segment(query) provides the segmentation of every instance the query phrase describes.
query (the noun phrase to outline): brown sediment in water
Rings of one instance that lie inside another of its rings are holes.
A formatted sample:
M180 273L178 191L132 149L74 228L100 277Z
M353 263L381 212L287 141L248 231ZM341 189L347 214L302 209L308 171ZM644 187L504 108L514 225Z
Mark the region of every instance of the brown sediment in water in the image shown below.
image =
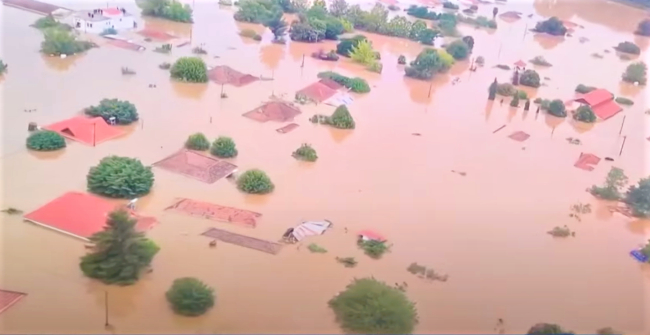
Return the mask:
M211 220L239 224L254 228L257 224L256 219L262 215L262 214L250 211L203 202L190 199L180 198L164 210L169 211L177 211L191 216L195 216Z

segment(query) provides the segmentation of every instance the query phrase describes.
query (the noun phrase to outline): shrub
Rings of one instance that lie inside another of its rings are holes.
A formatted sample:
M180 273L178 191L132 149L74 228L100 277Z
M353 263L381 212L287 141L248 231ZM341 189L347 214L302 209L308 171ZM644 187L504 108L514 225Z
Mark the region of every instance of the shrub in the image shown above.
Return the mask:
M588 86L581 84L579 84L575 89L575 91L579 93L584 94L588 93L596 89L595 87Z
M363 249L365 254L373 258L377 259L381 257L385 252L389 251L389 248L384 241L368 240L364 241L363 239L358 239L358 246Z
M634 101L628 98L622 97L616 97L615 100L618 103L624 105L633 105L634 103Z
M350 54L353 48L363 41L366 41L367 39L365 36L361 35L357 35L352 38L348 39L341 39L341 42L338 43L337 46L336 52L341 55L345 57L350 57Z
M90 278L98 279L107 284L129 285L135 283L139 278L144 269L148 267L160 248L152 241L144 237L144 233L136 231L137 220L131 217L127 210L117 210L108 214L107 222L102 231L94 234L89 238L93 246L92 252L81 258L80 267L83 273Z
M370 92L370 87L366 80L360 77L350 78L331 71L326 71L318 74L318 78L323 78L330 79L344 86L349 89L353 92L358 93L365 93Z
M56 28L64 30L68 30L68 31L72 29L72 27L66 24L63 24L57 21L52 15L47 15L49 16L42 17L35 21L33 25L31 26L40 30L44 30L52 28Z
M366 68L369 70L369 71L377 73L381 73L383 69L383 64L379 62L375 62L371 64Z
M437 73L446 71L449 67L449 63L444 60L440 53L437 50L426 48L420 52L414 61L410 63L410 66L405 67L405 76L412 77L417 79L426 80L431 79Z
M440 15L434 12L429 12L426 6L419 6L411 5L407 10L407 14L414 17L422 19L434 20L438 20Z
M528 98L528 97L526 92L522 90L518 90L515 94L519 99L523 100L527 100Z
M536 88L540 86L541 82L539 74L536 71L528 69L530 70L526 70L520 75L519 82L522 85Z
M175 313L186 316L197 316L201 315L214 306L214 302L215 298L213 289L201 281L195 278L185 277L187 278L180 278L175 280L170 288L166 293L167 300L171 305Z
M617 51L630 54L639 55L640 53L640 48L635 44L631 42L627 41L618 44L615 48Z
M568 30L564 25L561 20L556 17L552 17L544 21L538 22L534 30L537 32L546 33L551 35L560 36L564 36Z
M454 10L458 10L459 8L459 6L453 3L449 2L444 2L443 4L443 8L448 9Z
M546 323L539 323L531 327L527 333L527 335L556 335L554 334L561 335L573 335L573 332L567 331L562 329L559 325Z
M345 290L330 300L329 304L342 328L347 332L371 334L411 334L418 321L418 317L415 304L408 300L403 292L373 278L354 279Z
M258 33L251 29L242 29L239 34L241 36L249 38L254 38L259 35Z
M314 243L312 243L308 245L308 250L313 253L327 253L327 249L324 248Z
M510 106L513 107L518 107L519 105L519 97L516 93L510 103Z
M64 148L66 147L66 143L64 138L59 133L52 131L46 130L38 131L30 134L26 141L26 145L28 149L39 151L53 151Z
M210 151L212 155L222 158L230 158L238 156L238 151L236 148L235 142L229 137L224 136L220 136L213 142Z
M196 83L203 83L208 81L207 70L206 64L201 58L195 57L181 57L174 63L170 71L171 76L172 78L180 81Z
M355 129L355 123L348 109L345 105L340 105L342 106L337 107L332 115L329 120L329 124L336 128L345 129Z
M438 31L428 28L424 28L418 35L418 41L423 44L428 45L433 45L434 43L435 38L438 37L439 33Z
M239 189L245 193L254 194L266 194L272 192L274 189L274 185L266 174L266 173L260 170L256 169L252 169L243 173L237 180L237 184Z
M60 28L49 28L44 31L44 39L41 45L41 52L50 55L71 55L85 51L96 46L94 43L83 41L77 41L74 35L67 31Z
M208 140L204 134L200 133L196 133L189 136L185 143L185 148L193 150L203 151L208 149L210 146L210 144Z
M621 191L628 181L628 177L624 173L623 169L612 167L609 172L606 178L605 184L602 186L597 186L595 185L591 187L590 192L593 195L599 198L607 200L618 200L622 198L622 194Z
M85 114L95 117L101 117L107 122L114 117L117 124L126 125L138 120L139 118L135 105L127 101L123 101L116 99L102 99L98 106L92 106L86 109L85 110Z
M498 83L496 89L496 93L503 96L512 96L516 94L517 90L512 84L508 83Z
M132 199L149 193L154 181L154 176L150 167L145 167L138 159L115 156L109 156L102 159L97 166L91 168L87 176L87 182L88 190L93 193L113 198L123 198Z
M369 41L365 40L364 41L360 41L357 45L352 47L352 49L349 54L351 59L359 63L366 65L370 65L376 62L377 58L375 52L372 48L372 46Z
M537 56L532 59L529 61L533 64L540 66L544 66L549 67L553 65L545 59L545 58L541 56Z
M398 58L398 64L402 65L406 64L406 57L404 55L400 55Z
M561 100L557 99L552 101L551 101L548 107L548 113L554 116L559 117L566 117L567 115L566 109L564 104Z
M290 35L291 40L304 42L313 43L319 42L325 38L325 29L320 30L315 28L308 24L304 23L295 23L291 26Z
M579 107L578 107L576 111L573 115L573 117L575 120L587 123L591 123L596 122L597 117L596 116L593 111L589 106L584 105Z
M297 159L305 161L314 162L318 159L318 157L316 151L308 144L302 144L297 150L293 152L292 156Z
M641 62L638 62L631 64L627 67L625 72L622 77L623 81L633 83L637 83L637 82L641 85L645 85L647 80L647 67L645 63Z
M270 29L274 36L274 39L277 40L283 37L287 30L287 25L286 21L283 20L281 16L277 16L279 17L274 17L274 18L265 22L264 21L264 25Z
M171 67L173 65L167 62L162 62L164 63L159 64L159 68L165 70L169 70Z
M456 40L451 43L446 47L446 51L451 55L452 55L454 59L458 60L462 60L467 58L469 54L470 50L469 46L463 41L461 40Z
M632 209L633 216L641 217L650 217L650 177L642 179L638 182L638 185L634 185L630 187L625 196L624 202Z
M650 19L645 19L639 23L637 29L635 33L639 35L646 36L650 36Z
M142 15L149 16L158 17L178 22L191 23L193 22L192 15L192 8L188 5L175 0L144 0L138 3L142 10Z

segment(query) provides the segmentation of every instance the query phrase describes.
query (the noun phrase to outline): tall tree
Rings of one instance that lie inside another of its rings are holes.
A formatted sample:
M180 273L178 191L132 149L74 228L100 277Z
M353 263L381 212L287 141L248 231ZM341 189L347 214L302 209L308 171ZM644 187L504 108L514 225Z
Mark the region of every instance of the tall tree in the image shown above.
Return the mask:
M97 233L89 238L94 245L93 251L81 258L80 268L86 276L100 280L108 284L129 285L135 283L144 269L148 267L159 248L154 242L144 237L144 234L135 230L136 222L126 210L120 209L110 213L103 231Z
M330 8L330 12L333 16L338 17L342 17L346 15L348 11L349 4L345 1L347 0L334 0L331 5Z
M625 197L625 201L632 210L634 215L640 217L650 217L650 177L639 180L638 185L632 185L627 192Z
M495 19L497 14L498 14L499 9L497 8L499 7L494 7L492 12L493 14L493 19Z
M488 99L494 101L496 97L498 84L496 77L495 79L489 87L489 91L488 89L489 94Z
M362 64L366 65L370 65L376 61L376 54L371 45L369 41L363 40L355 46L353 46L350 55L351 59Z
M283 20L281 16L275 16L269 20L264 23L264 25L270 29L273 34L275 38L275 40L279 40L283 37L286 32L287 28L287 23Z

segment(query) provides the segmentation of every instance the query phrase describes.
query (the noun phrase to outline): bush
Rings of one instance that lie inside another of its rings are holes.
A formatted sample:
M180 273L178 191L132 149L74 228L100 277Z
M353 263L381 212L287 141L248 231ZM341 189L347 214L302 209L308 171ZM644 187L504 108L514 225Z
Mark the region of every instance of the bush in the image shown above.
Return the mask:
M420 52L414 61L410 63L410 66L405 67L405 76L416 78L416 79L427 80L431 79L436 73L448 70L450 64L445 60L437 50L426 48Z
M102 99L98 106L92 106L86 109L85 110L85 114L95 117L101 117L108 122L114 117L117 124L126 125L138 120L139 118L135 105L127 101L123 101L116 99Z
M371 64L366 68L369 70L369 71L377 73L381 73L383 69L383 64L379 62L375 62Z
M355 129L355 123L348 109L345 105L342 105L337 108L329 119L329 124L336 128L345 129Z
M58 28L64 30L72 30L72 27L66 24L63 24L57 21L52 15L47 15L49 16L42 17L37 20L36 20L34 24L31 26L40 30L44 30L52 28Z
M358 93L365 93L370 92L370 87L366 80L360 77L350 78L331 71L326 71L318 74L318 77L321 78L330 79L344 86L349 89L353 92Z
M74 35L73 35L68 31L58 28L49 28L44 31L44 39L41 45L41 52L45 54L58 56L63 54L68 55L73 55L87 50L97 45L93 43L85 41L77 41Z
M404 55L400 55L398 58L398 64L402 65L406 64L406 57Z
M534 30L537 32L546 33L552 35L559 36L563 36L567 33L567 29L564 25L561 20L556 17L552 17L544 21L538 22Z
M356 62L366 65L370 65L376 62L377 56L375 52L372 48L372 46L370 42L366 40L360 42L353 47L349 54L350 58Z
M526 92L522 90L518 90L515 94L520 100L527 100L528 98L527 94Z
M458 10L459 8L459 6L453 3L449 2L444 2L443 4L443 8L447 9Z
M354 279L353 281L345 290L330 300L329 304L342 328L347 332L371 334L411 334L418 321L418 317L415 304L408 300L403 292L373 278Z
M640 48L635 44L631 42L626 41L618 44L615 48L617 51L630 54L639 55L640 53Z
M461 40L455 40L446 47L446 51L451 55L452 55L454 59L459 60L463 60L467 58L469 54L470 50L469 46L463 41Z
M540 86L541 82L539 74L536 71L528 69L530 70L526 70L520 75L519 82L522 85L536 88Z
M541 56L537 56L530 60L530 61L532 64L540 66L544 66L549 67L553 65L545 59L545 58Z
M321 30L315 28L308 24L302 23L296 23L291 26L290 35L291 40L295 41L299 41L311 43L315 43L319 42L325 38L325 29Z
M167 62L164 62L158 65L159 68L165 70L169 70L171 67L173 65Z
M172 78L180 81L196 83L203 83L208 81L207 70L206 64L201 58L195 57L181 57L174 63L170 71Z
M427 7L425 6L419 6L411 5L407 10L407 14L414 17L422 19L434 20L438 20L440 15L434 12L429 12Z
M158 17L178 22L191 23L193 22L192 15L192 8L188 5L175 0L145 0L139 1L139 5L142 9L142 15L149 16Z
M234 19L238 21L256 23L263 23L281 16L283 11L283 3L274 1L262 0L240 0L235 4L239 7L237 12L234 15ZM285 8L293 7L292 4L284 4Z
M590 92L596 89L595 87L588 86L581 84L580 84L575 88L575 92L582 93L580 94L585 94Z
M63 136L56 132L47 130L42 131L38 131L30 134L26 141L26 145L28 149L39 151L53 151L67 147Z
M647 80L647 67L645 63L641 62L638 62L631 64L627 67L625 72L622 77L623 81L633 83L637 83L637 82L641 85L645 85Z
M559 117L566 117L567 115L566 109L564 104L561 100L557 99L552 101L551 101L548 107L548 113L554 116Z
M516 93L510 103L510 106L513 107L519 107L519 100L520 100L518 95Z
M113 28L107 28L103 30L102 33L100 33L101 36L110 35L114 35L118 34L117 30Z
M245 172L237 179L237 184L239 189L245 193L254 194L266 194L272 192L274 189L274 185L266 174L266 173L260 170L256 169L252 169Z
M632 209L633 215L639 217L650 217L650 177L642 179L638 182L638 185L634 185L630 187L625 196L624 202Z
M327 249L324 248L314 243L312 243L308 245L308 250L313 253L327 253Z
M239 34L241 36L249 38L255 38L256 36L260 36L258 33L251 29L242 29Z
M588 106L584 105L579 107L578 107L576 111L573 115L573 117L575 120L587 123L592 123L596 122L597 118L595 114L591 108Z
M142 196L149 193L154 181L154 176L150 167L145 167L138 159L116 156L109 156L102 159L97 166L91 168L87 176L87 186L89 191L93 193L113 198L123 198L130 199Z
M368 240L364 241L361 237L358 241L358 246L363 249L365 254L373 258L377 259L381 257L385 253L390 250L385 241Z
M438 31L428 28L424 28L418 35L418 41L423 44L428 45L433 45L434 43L435 38L438 37L439 33Z
M612 167L609 172L606 178L605 184L601 187L595 185L591 187L590 192L593 195L599 198L607 200L620 200L622 196L621 190L624 188L628 181L628 177L624 173L623 169Z
M222 158L230 158L238 156L238 151L236 148L235 142L229 137L224 136L220 136L213 142L210 151L212 155Z
M305 161L314 162L318 159L318 157L316 151L308 144L302 144L297 150L293 152L292 156L297 159Z
M90 237L90 241L93 245L93 251L81 258L80 267L83 273L90 278L98 279L107 284L129 285L135 283L139 278L144 269L148 267L160 248L152 241L144 237L144 233L136 231L137 220L131 217L127 210L117 210L108 214L106 225L101 232L95 233Z
M646 36L650 36L650 19L645 19L639 23L637 29L635 33L639 35Z
M342 41L337 44L336 54L337 53L345 57L350 57L350 54L354 47L355 47L360 43L363 41L367 41L366 37L362 35L357 35L352 38L348 39L342 39L340 40Z
M189 136L185 143L185 148L193 150L203 151L208 149L210 146L210 144L208 140L204 134L200 133L196 133Z
M516 94L517 90L512 84L508 83L498 83L496 89L496 93L503 96L512 96Z
M616 97L615 100L618 103L624 105L633 105L634 103L634 101L628 98L622 97Z
M201 315L214 306L214 302L215 298L213 289L196 278L185 277L187 278L180 278L175 280L170 288L166 293L167 300L171 305L175 313L186 316L197 316Z
M527 335L555 335L553 334L562 335L572 335L574 332L567 331L562 329L559 325L546 323L539 323L531 327L527 333Z

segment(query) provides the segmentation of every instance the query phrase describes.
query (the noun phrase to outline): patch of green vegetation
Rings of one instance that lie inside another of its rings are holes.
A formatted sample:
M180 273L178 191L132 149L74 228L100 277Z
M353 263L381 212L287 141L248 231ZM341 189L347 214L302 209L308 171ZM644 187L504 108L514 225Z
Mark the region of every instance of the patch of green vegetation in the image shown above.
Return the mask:
M345 258L336 257L337 262L338 262L342 264L346 267L350 268L355 267L358 263L354 257L343 257Z
M188 5L175 0L143 0L138 3L142 10L142 15L157 17L173 21L187 23L193 23L192 12L192 8Z
M233 139L229 137L223 136L219 136L212 144L210 151L212 155L222 158L232 158L238 156L238 150L236 149L236 145Z
M549 67L553 65L545 59L545 58L541 56L537 56L530 60L530 64L531 63L535 65Z
M381 257L386 252L390 251L390 247L386 243L385 241L368 240L364 240L360 238L357 243L360 248L364 250L365 254L373 258L377 259Z
M315 162L318 158L316 151L308 144L302 144L297 150L293 152L292 156L297 159L310 162Z
M358 93L366 93L370 92L370 87L366 80L362 78L358 77L352 78L341 75L335 72L328 71L318 73L318 78L325 79L330 79L344 86L349 89L353 92Z
M567 29L564 25L562 21L556 17L552 17L548 19L537 23L534 29L535 32L545 33L556 36L563 36L567 33Z
M410 63L409 66L405 67L405 75L416 79L425 80L430 80L438 73L446 72L453 64L453 56L450 55L445 51L426 48L421 52L419 53L415 60Z
M271 193L274 189L274 185L271 180L266 173L261 170L257 169L252 169L243 173L237 180L237 185L240 190L246 193L253 194L264 194Z
M189 136L185 143L185 148L193 150L202 151L207 150L210 146L210 144L206 136L202 133L196 133Z
M466 59L469 55L470 51L468 44L462 40L456 40L447 45L445 49L447 53L448 53L456 60L462 60Z
M593 195L599 198L607 200L619 200L623 197L622 193L622 189L627 185L628 181L628 177L624 173L622 169L616 167L612 167L607 176L605 182L603 186L597 186L595 185L591 187L590 192Z
M59 28L49 28L44 30L44 39L41 45L41 52L45 54L58 56L61 55L72 55L86 51L98 45L87 41L80 41L69 31Z
M622 77L623 81L631 83L637 83L641 85L645 85L647 81L647 65L643 62L638 62L631 64L627 67L625 72Z
M114 35L118 34L117 30L113 28L107 28L103 30L102 33L100 33L101 36L110 35Z
M113 118L118 125L128 125L138 120L139 118L135 105L130 102L116 99L102 99L98 106L90 106L83 111L87 115L95 117L102 117L107 123Z
M325 253L329 252L324 248L314 243L312 243L308 245L308 250L313 253Z
M109 156L102 159L97 166L91 168L87 176L87 187L90 192L112 198L116 198L133 199L148 194L153 186L154 176L150 167L145 167L138 159L116 156Z
M562 118L567 116L566 108L562 100L556 99L549 102L547 110L548 114L558 117Z
M208 81L207 71L207 67L205 63L201 58L195 57L181 57L174 63L170 70L171 78L181 81L195 83L204 83Z
M640 55L640 50L639 46L638 46L632 42L626 41L619 43L615 48L616 50L620 52L625 53L636 55Z
M628 98L622 97L618 96L620 97L616 97L615 101L620 104L625 105L633 105L634 103L634 101Z
M527 69L529 70L526 70L522 73L521 74L519 78L519 84L535 88L539 87L541 84L541 80L539 74L535 71L531 69Z
M71 31L72 27L66 24L61 23L55 19L52 15L47 15L49 16L42 17L35 21L31 26L40 30L44 30L53 28L60 29L66 31Z
M590 92L596 89L596 87L588 86L581 84L580 84L575 88L575 92L582 93L580 94L585 94Z
M637 217L645 218L650 217L650 177L640 179L637 185L632 185L628 190L625 196L624 201L632 211L632 214ZM650 246L646 246L646 250L650 253Z
M251 29L244 29L240 31L239 35L244 37L251 38L257 40L261 40L262 37L258 33Z
M519 91L512 84L508 83L497 83L496 89L496 93L499 95L506 96L514 96Z
M214 289L196 278L185 277L187 278L180 278L175 280L170 288L166 293L166 297L175 313L186 316L198 316L203 314L213 307L215 298Z
M434 280L443 281L443 282L448 280L448 275L444 275L442 274L436 273L434 269L428 268L419 264L414 262L415 263L411 263L407 269L407 271L422 278L426 278L426 279L434 281Z
M579 107L578 107L576 111L573 115L573 118L578 121L588 123L592 123L596 122L597 118L595 114L589 106L583 105Z
M575 232L572 232L567 226L561 227L555 226L552 230L547 232L549 234L553 236L554 237L564 237L575 236Z
M27 139L26 144L27 148L38 151L53 151L61 149L66 147L66 143L64 138L59 133L52 131L47 130L43 130L32 133Z

